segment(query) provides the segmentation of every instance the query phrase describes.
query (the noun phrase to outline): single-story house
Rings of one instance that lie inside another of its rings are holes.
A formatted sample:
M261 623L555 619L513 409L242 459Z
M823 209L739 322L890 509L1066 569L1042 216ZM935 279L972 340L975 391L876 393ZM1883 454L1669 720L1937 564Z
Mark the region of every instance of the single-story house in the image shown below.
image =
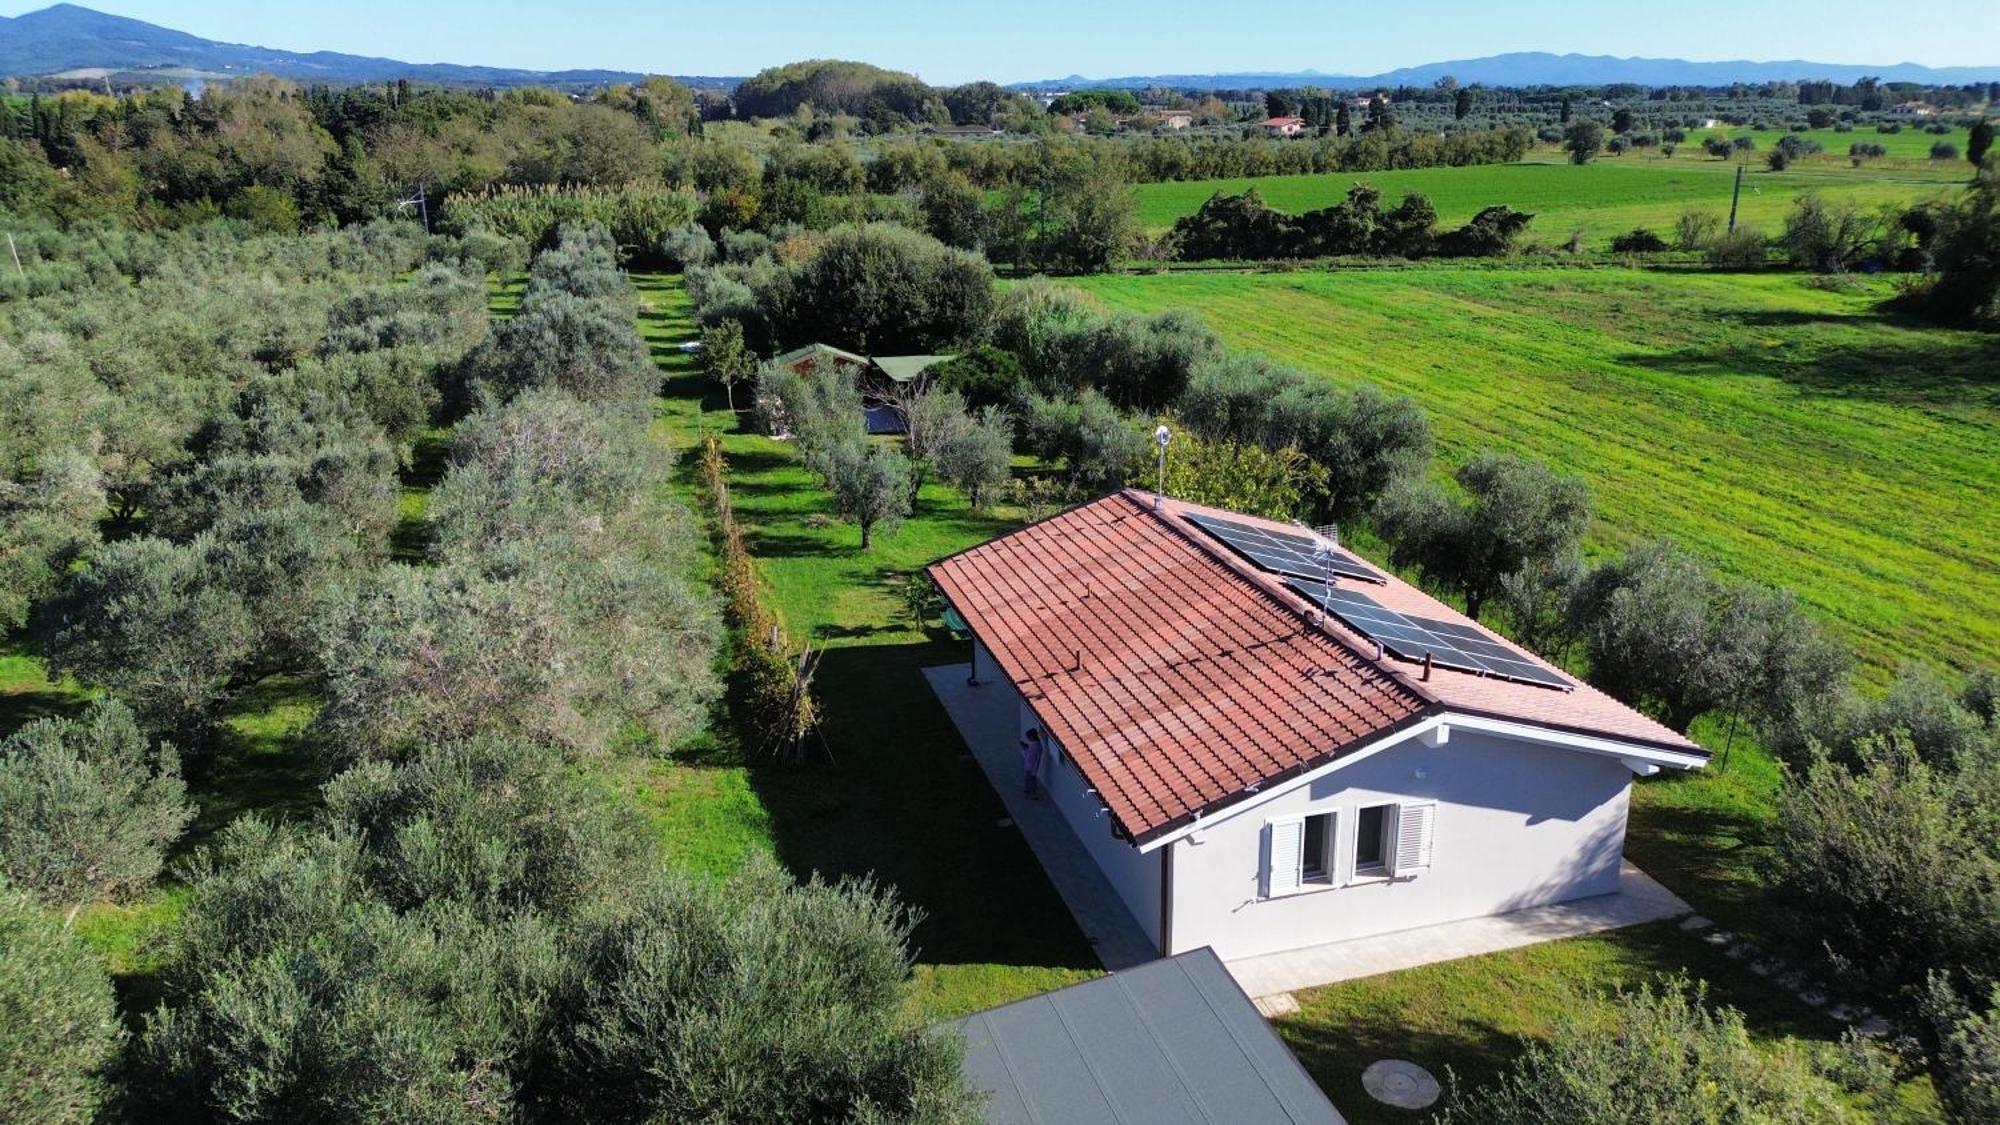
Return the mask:
M1045 736L1044 790L1161 955L1211 946L1225 961L1476 918L1618 891L1631 778L1706 764L1704 748L1527 652L1418 589L1308 530L1126 489L935 563L928 571L973 638L972 679L1015 696L1019 727Z
M1294 116L1270 117L1261 124L1266 135L1291 137L1303 134L1307 128L1303 117Z
M1193 112L1189 110L1171 109L1150 111L1158 118L1161 126L1168 129L1177 131L1186 129L1192 126L1194 118Z
M1340 1125L1343 1119L1210 950L1202 948L954 1020L968 1041L963 1070L970 1083L990 1095L984 1117L996 1125L1098 1125L1103 1122L1166 1123L1226 1122L1237 1125Z
M893 356L866 356L821 343L813 343L799 347L775 357L771 362L804 375L822 371L833 371L854 377L862 393L868 432L872 434L901 434L907 429L899 404L905 392L915 387L930 369L956 357L948 354Z

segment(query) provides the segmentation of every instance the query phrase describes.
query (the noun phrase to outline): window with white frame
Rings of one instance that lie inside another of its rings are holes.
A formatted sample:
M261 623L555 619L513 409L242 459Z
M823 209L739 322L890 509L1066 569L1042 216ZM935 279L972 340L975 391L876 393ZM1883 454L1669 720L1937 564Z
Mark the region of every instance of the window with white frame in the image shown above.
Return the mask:
M1378 803L1345 810L1279 817L1266 821L1262 889L1264 897L1280 897L1311 889L1385 877L1408 878L1430 868L1435 802ZM1343 816L1354 826L1344 837L1340 832Z
M1395 816L1396 806L1388 804L1361 807L1357 812L1353 852L1353 870L1357 878L1389 874L1391 848L1390 833Z

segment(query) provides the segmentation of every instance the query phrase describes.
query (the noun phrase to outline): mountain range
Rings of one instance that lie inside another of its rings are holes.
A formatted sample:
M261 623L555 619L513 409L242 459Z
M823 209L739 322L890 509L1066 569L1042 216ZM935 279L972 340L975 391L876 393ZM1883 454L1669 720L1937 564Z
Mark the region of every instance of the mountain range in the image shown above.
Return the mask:
M585 87L637 80L645 76L634 72L592 69L541 71L441 63L424 64L332 52L301 52L220 42L65 2L12 18L0 17L0 75L97 77L152 72L163 78L215 79L265 73L296 81L347 84L401 79L446 85L503 87L529 85ZM680 79L692 86L734 88L740 78L690 76Z
M1863 77L1926 84L1961 84L2000 81L2000 66L1930 67L1909 62L1883 65L1832 64L1802 60L1756 61L1710 61L1533 52L1514 53L1425 64L1367 76L1330 74L1318 71L1143 75L1095 79L1077 76L1014 84L1015 89L1140 88L1155 86L1170 88L1261 89L1309 86L1342 89L1430 85L1447 75L1466 85L1477 83L1493 86L1590 86L1627 82L1644 86L1724 86L1736 83L1756 84L1771 81L1828 80L1849 84Z
M303 82L346 84L404 79L449 85L507 87L533 84L575 88L643 78L634 72L591 69L540 71L442 63L420 63L323 51L303 52L220 42L66 2L11 18L0 17L0 75L90 78L145 75L169 79L216 79L262 73ZM1931 67L1910 63L1865 66L1796 60L1715 62L1523 52L1427 64L1366 76L1327 74L1316 71L1146 75L1096 79L1079 76L1014 84L1013 89L1060 89L1086 87L1261 88L1312 86L1347 88L1431 84L1448 75L1460 83L1515 86L1632 83L1648 86L1691 85L1707 86L1807 79L1851 82L1864 76L1937 85L2000 81L2000 66ZM733 88L740 79L720 76L675 76L692 87Z

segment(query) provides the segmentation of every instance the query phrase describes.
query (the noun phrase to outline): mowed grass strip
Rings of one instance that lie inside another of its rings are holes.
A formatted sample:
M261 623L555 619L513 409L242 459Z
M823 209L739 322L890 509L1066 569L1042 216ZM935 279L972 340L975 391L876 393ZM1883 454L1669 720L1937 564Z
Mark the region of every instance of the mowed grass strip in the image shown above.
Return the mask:
M718 433L730 465L733 501L771 605L792 638L822 653L814 685L824 716L825 753L799 765L785 765L741 732L726 708L717 710L710 742L666 761L646 763L640 795L651 805L677 859L710 869L726 867L748 848L768 849L798 876L874 878L923 915L914 935L921 1007L932 1018L949 1018L1098 975L1096 958L922 675L925 667L966 661L969 649L909 620L897 595L904 580L930 562L1002 534L1023 522L1018 510L973 513L962 496L937 484L924 487L913 518L864 553L855 527L829 521L830 501L789 444L756 433L751 415L729 413L720 389L702 378L697 362L676 345L697 335L678 277L638 274L642 327L666 376L653 432L681 456L680 487L693 503L693 453L703 433ZM738 388L739 406L749 406L748 389Z
M1669 238L1676 218L1689 207L1727 216L1737 163L1709 158L1690 142L1672 158L1641 154L1602 158L1581 167L1557 162L1540 153L1534 162L1470 167L1189 181L1138 185L1140 217L1147 229L1164 230L1218 192L1235 193L1254 186L1269 206L1286 213L1299 213L1339 203L1353 182L1371 183L1391 205L1408 191L1429 196L1443 226L1459 225L1487 206L1501 204L1536 215L1524 241L1534 244L1559 244L1578 231L1594 242L1644 225ZM1904 206L1951 190L1969 177L1966 163L1891 159L1854 170L1843 155L1802 159L1784 173L1771 172L1754 156L1745 180L1738 221L1774 235L1798 194L1814 189L1830 200L1850 201L1865 207ZM1759 146L1774 145L1778 134L1766 134Z
M1671 536L1704 552L1732 574L1790 588L1845 633L1878 678L1906 659L1989 666L1999 662L2000 508L2000 339L1923 325L1879 312L1886 281L1831 292L1795 275L1658 273L1633 270L1436 269L1092 278L1079 282L1113 308L1144 312L1180 306L1198 311L1230 342L1347 384L1364 380L1413 395L1432 415L1446 466L1487 447L1525 454L1589 481L1597 508L1593 545L1614 549L1648 537Z

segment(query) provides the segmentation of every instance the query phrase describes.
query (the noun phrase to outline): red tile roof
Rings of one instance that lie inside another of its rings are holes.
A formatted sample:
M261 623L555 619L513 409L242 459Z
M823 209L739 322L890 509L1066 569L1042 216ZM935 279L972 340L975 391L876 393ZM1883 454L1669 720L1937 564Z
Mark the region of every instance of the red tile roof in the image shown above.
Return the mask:
M1416 665L1374 655L1374 644L1334 622L1308 627L1309 604L1274 577L1241 560L1185 520L1186 512L1203 512L1280 529L1284 525L1168 500L1157 514L1150 495L1128 489L938 562L929 572L1129 836L1142 843L1201 812L1219 807L1438 712L1467 712L1700 754L1700 747L1585 684L1564 692L1435 667L1424 682ZM1367 586L1367 593L1391 608L1430 617L1464 620L1458 613L1392 576L1387 587Z

